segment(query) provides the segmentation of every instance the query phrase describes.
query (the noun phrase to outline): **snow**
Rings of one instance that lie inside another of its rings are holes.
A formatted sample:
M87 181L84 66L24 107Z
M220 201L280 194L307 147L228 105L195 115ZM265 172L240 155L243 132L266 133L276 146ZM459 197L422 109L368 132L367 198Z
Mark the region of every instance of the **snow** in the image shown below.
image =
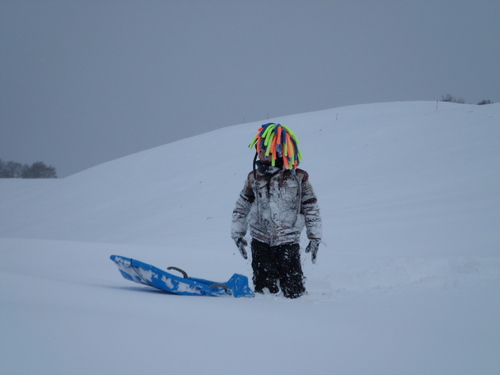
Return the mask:
M400 102L353 106L271 119L291 127L299 138L304 159L301 166L308 171L322 210L325 244L321 245L316 266L311 264L310 255L302 253L308 295L295 301L268 295L247 299L178 296L165 294L124 279L108 256L115 254L137 259L163 269L173 265L184 269L190 276L225 281L235 272L251 277L250 260L243 260L229 236L232 209L251 165L253 154L247 147L261 123L240 124L193 137L106 163L61 180L0 180L0 335L0 374L135 374L140 373L223 374L497 374L500 367L500 104L480 106L430 102ZM303 233L302 246L308 245Z

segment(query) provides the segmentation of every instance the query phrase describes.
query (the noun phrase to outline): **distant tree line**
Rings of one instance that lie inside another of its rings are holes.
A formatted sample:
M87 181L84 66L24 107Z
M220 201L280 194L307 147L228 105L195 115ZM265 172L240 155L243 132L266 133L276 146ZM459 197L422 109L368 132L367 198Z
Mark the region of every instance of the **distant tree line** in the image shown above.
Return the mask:
M35 162L31 165L27 164L22 164L17 162L9 161L5 162L0 159L0 178L32 178L30 179L39 178L57 178L56 170L53 166L48 166L44 163L40 161Z
M493 102L489 100L483 100L479 102L478 105L483 105L492 104Z
M442 95L442 101L445 102L450 102L462 104L465 104L465 100L464 99L459 97L455 97L449 93L445 95ZM478 105L481 105L492 104L493 102L489 100L483 100L479 102Z

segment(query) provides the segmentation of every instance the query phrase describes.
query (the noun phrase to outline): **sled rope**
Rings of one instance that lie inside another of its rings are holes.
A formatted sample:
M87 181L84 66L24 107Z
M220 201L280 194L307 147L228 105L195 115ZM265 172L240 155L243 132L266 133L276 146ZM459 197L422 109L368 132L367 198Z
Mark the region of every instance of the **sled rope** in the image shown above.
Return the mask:
M147 280L142 277L142 276L132 264L133 259L130 259L130 266L137 275L145 284L149 286L154 287L154 286L150 284Z

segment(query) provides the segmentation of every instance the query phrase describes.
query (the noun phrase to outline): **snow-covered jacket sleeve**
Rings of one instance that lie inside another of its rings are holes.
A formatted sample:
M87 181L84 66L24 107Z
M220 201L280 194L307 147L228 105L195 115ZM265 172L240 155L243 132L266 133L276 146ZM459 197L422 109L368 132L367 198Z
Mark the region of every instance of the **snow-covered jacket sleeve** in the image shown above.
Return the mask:
M248 223L247 218L250 211L255 198L252 187L253 179L253 175L251 172L246 179L245 184L235 205L232 216L231 237L235 240L245 236L247 231Z
M322 223L319 206L317 202L317 198L315 194L309 179L307 172L303 171L304 175L302 181L301 213L304 215L306 228L306 233L309 240L316 239L321 240L322 236Z

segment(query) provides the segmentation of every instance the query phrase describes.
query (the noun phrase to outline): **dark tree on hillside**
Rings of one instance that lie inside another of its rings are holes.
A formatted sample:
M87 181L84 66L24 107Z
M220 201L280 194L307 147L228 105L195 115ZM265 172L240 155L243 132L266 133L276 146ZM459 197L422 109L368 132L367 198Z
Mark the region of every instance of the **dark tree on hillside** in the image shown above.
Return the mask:
M494 103L490 100L483 100L479 102L478 105L483 105L492 104Z
M462 104L466 103L464 102L466 101L462 98L459 98L455 97L448 93L449 94L443 95L442 96L442 101L445 102L452 102Z
M10 161L6 162L4 162L0 160L0 177L3 178L21 178L22 175L23 165L19 163Z
M57 178L56 170L53 166L48 166L44 163L39 161L32 164L31 166L27 164L23 164L16 162L11 161L5 162L0 159L0 178Z
M22 173L22 178L57 178L56 171L54 167L45 165L43 162L38 161L34 163L29 167L25 166Z

